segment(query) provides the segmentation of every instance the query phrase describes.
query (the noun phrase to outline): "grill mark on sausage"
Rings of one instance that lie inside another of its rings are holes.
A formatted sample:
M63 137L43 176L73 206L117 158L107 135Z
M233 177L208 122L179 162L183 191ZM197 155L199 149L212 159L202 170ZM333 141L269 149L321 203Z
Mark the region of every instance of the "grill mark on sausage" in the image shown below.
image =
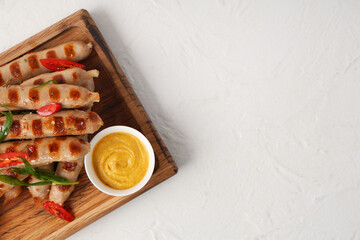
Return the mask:
M29 145L27 148L27 153L29 157L30 160L34 160L38 158L38 151L37 146L33 145Z
M57 83L62 84L66 83L65 82L64 78L62 74L58 74L58 75L53 76L53 79L57 81Z
M38 89L30 89L29 92L29 97L30 101L34 102L38 102L39 100L39 93Z
M78 155L81 151L82 149L78 142L76 142L72 141L71 143L70 141L69 147L71 155L74 156Z
M57 58L57 55L55 51L53 50L51 50L47 52L46 55L47 58Z
M34 85L40 85L44 83L44 80L40 78L41 79L37 79L34 81Z
M33 133L35 136L39 136L43 135L42 127L42 123L41 119L35 119L37 120L33 120L32 123L32 129Z
M52 143L48 145L50 153L58 153L59 151L59 144L55 142Z
M16 89L9 89L8 92L8 99L9 99L11 103L16 104L18 103L19 98L18 93Z
M77 162L65 162L63 166L63 169L69 172L70 172L74 171L77 165Z
M89 120L92 122L97 122L99 119L98 113L97 115L95 112L89 112L88 115Z
M24 141L22 140L20 141L12 142L12 144L15 148L16 147L22 143Z
M40 68L38 60L36 55L32 55L27 58L28 62L29 65L32 70L38 69Z
M73 81L76 82L77 82L78 78L78 76L76 72L74 72L72 73Z
M71 43L67 44L64 47L65 54L68 59L70 59L74 57L75 57L76 54L74 49L74 45Z
M2 76L1 71L0 74L0 86L4 85L5 83L5 82Z
M60 192L64 192L68 190L71 186L72 185L58 185L56 186L57 188Z
M53 87L52 86L49 90L49 95L51 99L51 100L56 101L60 99L60 92L57 88Z
M18 63L16 62L12 63L10 66L10 70L11 74L14 78L18 78L22 76L22 74Z
M14 177L18 177L19 174L13 171L9 170L7 170L7 172L6 170L4 174L8 176Z
M12 152L16 152L15 148L12 146L8 147L7 147L5 151L7 153Z
M71 89L70 92L70 98L72 98L74 100L78 100L80 97L80 92L79 91L75 89Z
M20 121L18 120L14 120L12 124L12 126L10 130L10 133L15 136L19 136L21 134L21 130Z
M63 117L59 116L55 117L54 118L54 123L55 121L54 128L54 134L61 134L65 131Z
M75 118L75 127L77 131L81 131L86 129L86 122L84 118Z

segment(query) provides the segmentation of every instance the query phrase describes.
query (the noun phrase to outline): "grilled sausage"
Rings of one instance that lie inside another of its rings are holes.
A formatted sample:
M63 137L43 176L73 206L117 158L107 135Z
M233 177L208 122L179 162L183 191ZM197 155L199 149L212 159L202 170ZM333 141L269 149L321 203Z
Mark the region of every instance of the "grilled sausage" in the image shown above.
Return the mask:
M86 43L82 41L74 41L70 42L56 46L56 47L37 52L30 53L23 56L1 67L0 68L0 86L7 85L19 84L23 81L32 77L44 73L51 72L41 64L39 60L49 58L56 58L69 60L77 62L82 60L89 56L91 52L93 47L91 43Z
M84 164L84 158L80 158L80 159L74 161L64 162L59 162L59 163L56 170L56 175L59 176L63 177L67 179L72 182L76 181L81 170ZM49 196L49 200L59 204L62 205L67 200L74 189L76 185L63 185L53 184L51 188Z
M1 170L0 173L0 175L6 175L18 178L19 180L23 180L29 175L24 175L16 173L10 170ZM16 186L14 185L8 184L3 182L0 182L0 197L10 191Z
M0 105L8 107L12 110L27 109L33 110L38 109L43 106L53 102L61 103L63 108L78 108L83 107L90 105L94 102L99 102L100 98L99 93L91 92L83 87L64 84L47 84L47 85L34 89L33 90L33 86L26 86L16 85L4 87L0 87ZM7 109L0 107L0 111L7 111Z
M5 192L4 197L3 205L7 204L12 200L19 196L22 191L22 186L13 186L13 188L7 192Z
M59 176L66 178L71 181L74 182L78 179L79 174L84 164L84 158L81 158L74 161L66 162L60 162L57 167L56 171L56 175ZM65 201L69 198L75 187L75 185L63 185L53 184L49 195L49 200L59 204L63 205ZM82 139L87 140L88 137L89 136L85 135L81 137Z
M63 161L73 161L80 158L84 157L88 153L90 149L90 144L84 140L74 137L54 137L50 138L44 138L40 139L30 140L15 142L8 142L0 144L0 153L7 152L23 152L27 153L29 157L28 159L31 165L38 166L48 164L52 162ZM24 167L24 163L21 163L13 167ZM9 167L4 167L4 169Z
M46 185L34 186L28 186L28 189L33 198L36 205L38 205L48 196L50 189L50 184ZM38 167L42 169L51 170L51 172L54 168L54 165L55 164L51 163L40 167ZM28 182L31 183L35 183L41 181L43 181L38 179L35 176L31 175L30 176Z
M98 70L94 70L86 71L80 68L71 68L73 69L69 69L62 71L42 74L28 80L24 81L21 85L25 85L30 86L40 85L51 80L55 80L60 84L68 84L82 86L89 89L90 91L94 91L94 86L89 87L93 78L94 77L98 77L99 73L99 71Z
M60 111L48 117L43 117L37 114L13 115L13 123L10 131L5 140L20 139L29 139L45 137L67 135L79 135L89 133L93 133L99 129L104 124L99 116L99 115L94 112L88 112L77 110L66 110L64 111ZM6 118L7 117L0 117L0 129L3 124Z

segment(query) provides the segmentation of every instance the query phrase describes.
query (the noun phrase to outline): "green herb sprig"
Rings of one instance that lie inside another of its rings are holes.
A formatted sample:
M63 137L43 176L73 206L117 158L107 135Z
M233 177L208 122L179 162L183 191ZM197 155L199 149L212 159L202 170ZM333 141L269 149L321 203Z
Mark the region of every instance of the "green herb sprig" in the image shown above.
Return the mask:
M25 159L21 157L20 157L24 163L25 164L25 168L11 168L10 170L20 174L31 174L33 175L40 180L45 180L51 182L49 184L53 183L63 185L72 185L80 183L78 182L71 182L65 178L58 176L55 175L55 172L49 170L41 169L34 169L29 162Z
M3 124L0 131L0 142L3 142L8 135L11 129L13 122L13 117L12 113L8 107L0 105L0 107L2 107L8 109L8 112L2 112L0 113L6 116L6 119Z
M34 89L42 87L52 82L52 83L57 84L59 83L55 80L53 79L51 80L50 80L44 83L34 87L31 89Z
M45 185L53 183L50 181L42 181L34 183L28 183L20 180L14 177L6 175L0 175L0 181L11 185L24 186L32 186Z

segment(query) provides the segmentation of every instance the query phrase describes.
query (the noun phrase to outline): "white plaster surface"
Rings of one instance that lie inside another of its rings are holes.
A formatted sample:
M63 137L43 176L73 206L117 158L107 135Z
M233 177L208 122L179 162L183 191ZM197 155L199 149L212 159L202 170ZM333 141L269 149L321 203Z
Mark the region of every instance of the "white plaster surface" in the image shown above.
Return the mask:
M0 0L0 51L5 50L81 8L85 8L90 12L163 138L179 167L177 175L73 235L70 239L158 239L360 239L360 1L307 0L291 1L249 1L164 0L134 1L82 0L76 1L24 0Z

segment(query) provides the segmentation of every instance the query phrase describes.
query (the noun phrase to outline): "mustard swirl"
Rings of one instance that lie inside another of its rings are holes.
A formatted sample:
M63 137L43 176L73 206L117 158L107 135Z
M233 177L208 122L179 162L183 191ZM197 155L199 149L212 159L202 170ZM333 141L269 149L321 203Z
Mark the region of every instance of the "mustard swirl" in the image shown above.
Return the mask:
M138 138L131 134L127 133L112 133L102 138L94 147L92 159L94 168L96 173L102 182L112 188L122 190L130 188L139 183L144 177L147 171L149 164L149 155L145 146Z

